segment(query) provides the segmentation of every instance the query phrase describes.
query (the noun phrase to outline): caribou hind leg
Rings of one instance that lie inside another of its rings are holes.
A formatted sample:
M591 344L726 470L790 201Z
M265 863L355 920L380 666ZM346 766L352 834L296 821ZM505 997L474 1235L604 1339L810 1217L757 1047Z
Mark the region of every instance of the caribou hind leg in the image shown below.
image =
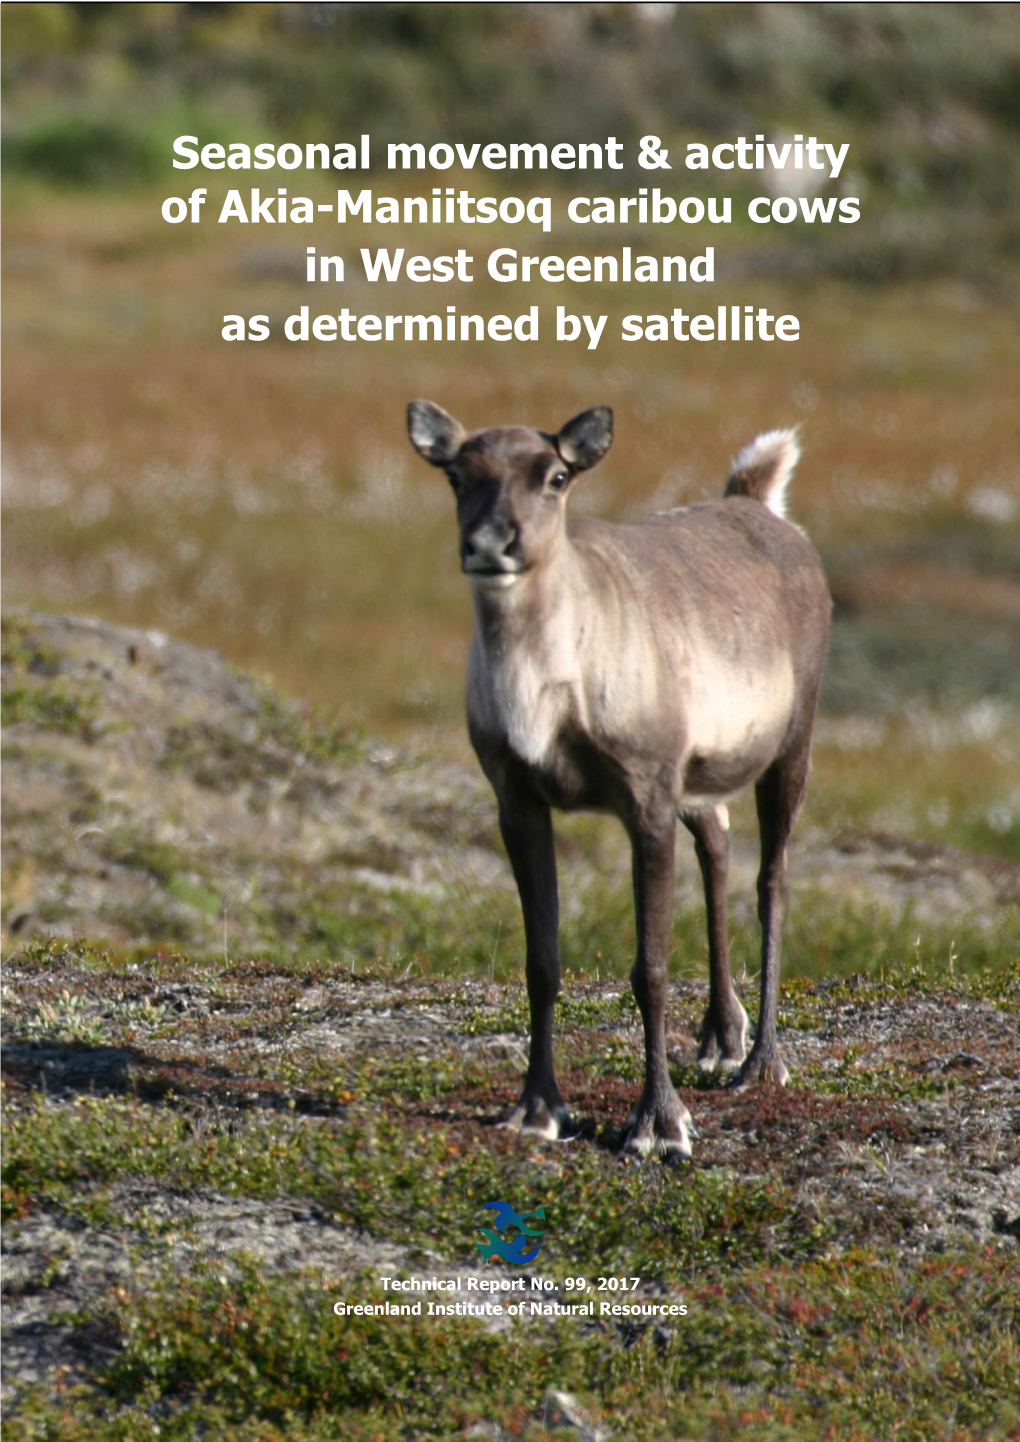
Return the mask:
M787 842L805 794L810 762L810 727L806 736L772 764L755 785L761 844L761 861L758 879L758 912L762 930L760 1014L754 1045L735 1082L738 1087L761 1081L785 1085L790 1074L779 1052L777 1033L777 1013L783 927L787 911L789 892L786 858Z
M747 1015L734 990L729 966L726 903L729 844L728 817L724 806L707 810L681 814L681 820L693 836L705 892L708 928L710 995L699 1037L698 1065L705 1069L733 1070L740 1066L745 1057L748 1029Z

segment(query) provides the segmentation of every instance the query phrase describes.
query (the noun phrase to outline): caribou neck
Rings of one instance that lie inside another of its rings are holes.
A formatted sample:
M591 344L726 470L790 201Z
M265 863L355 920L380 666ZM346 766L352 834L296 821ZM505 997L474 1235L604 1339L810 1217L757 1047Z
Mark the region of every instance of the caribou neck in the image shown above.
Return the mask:
M497 666L515 653L524 651L534 660L557 657L561 664L577 647L574 617L583 610L584 574L574 548L564 530L548 554L537 564L522 573L514 585L506 589L492 590L473 584L476 639L488 663Z

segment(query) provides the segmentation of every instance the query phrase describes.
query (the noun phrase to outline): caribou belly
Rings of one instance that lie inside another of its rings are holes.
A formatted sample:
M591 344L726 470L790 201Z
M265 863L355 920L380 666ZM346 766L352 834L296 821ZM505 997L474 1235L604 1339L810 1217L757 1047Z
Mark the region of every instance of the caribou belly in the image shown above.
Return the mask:
M692 672L684 726L685 744L681 767L684 805L707 805L737 792L759 776L776 754L791 722L795 691L794 673L788 661L755 671L737 672L706 659Z

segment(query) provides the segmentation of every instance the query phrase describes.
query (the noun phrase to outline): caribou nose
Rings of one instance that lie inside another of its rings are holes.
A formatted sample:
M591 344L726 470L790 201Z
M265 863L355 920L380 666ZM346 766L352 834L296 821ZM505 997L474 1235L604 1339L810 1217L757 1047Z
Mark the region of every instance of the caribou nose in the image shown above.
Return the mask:
M487 522L464 536L462 548L462 564L466 570L512 569L507 562L516 562L519 557L519 533L517 527L511 523Z

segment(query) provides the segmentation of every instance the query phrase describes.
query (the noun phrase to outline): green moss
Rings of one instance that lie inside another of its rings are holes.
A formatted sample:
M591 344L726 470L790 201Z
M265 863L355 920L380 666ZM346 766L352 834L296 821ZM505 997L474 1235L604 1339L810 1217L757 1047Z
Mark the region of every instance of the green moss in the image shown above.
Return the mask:
M589 1049L578 1059L580 1065L594 1076L615 1076L637 1084L644 1075L644 1058L640 1043L622 1038L613 1038L602 1042Z
M20 1017L16 1012L11 1021L11 1028L15 1036L58 1044L74 1043L90 1045L100 1044L107 1039L105 1030L96 1013L96 1007L80 994L64 988L50 999L28 1009Z
M791 1211L783 1188L713 1172L687 1172L683 1181L661 1168L636 1167L596 1148L579 1149L556 1184L553 1206L548 1171L528 1144L497 1130L470 1142L455 1128L409 1126L404 1118L383 1118L373 1101L352 1102L342 1126L301 1117L209 1120L196 1141L188 1116L114 1098L83 1097L55 1109L42 1102L8 1115L3 1177L5 1205L14 1214L49 1201L67 1205L83 1187L103 1187L122 1175L160 1177L175 1189L206 1185L234 1195L306 1197L325 1205L340 1225L363 1228L378 1236L458 1255L481 1204L510 1187L514 1194L549 1200L558 1229L548 1251L550 1265L593 1270L636 1268L651 1276L678 1276L689 1266L752 1259L783 1238L791 1251L811 1250L818 1242Z
M0 716L3 726L23 724L75 736L87 741L94 741L98 735L98 698L95 693L76 690L60 680L50 683L20 683L12 681L5 684L0 699Z
M215 791L228 792L250 783L258 793L272 780L292 776L307 760L323 764L350 764L364 757L365 748L359 736L348 728L337 727L315 713L300 711L293 703L285 701L265 683L245 678L256 693L258 709L252 734L246 737L204 721L181 724L170 727L161 765L171 772L182 771L199 785Z
M1004 926L1003 945L992 964L985 964L973 970L961 970L949 959L940 964L919 959L918 954L901 966L870 976L863 972L817 980L807 977L791 977L780 984L780 1025L800 1030L816 1030L822 1025L826 1017L848 1003L856 1009L880 1007L908 995L927 995L947 1000L960 999L988 1002L1007 1013L1020 1014L1020 955L1005 934Z
M161 766L170 773L182 771L199 786L227 794L245 783L263 789L270 780L288 775L293 764L291 759L256 741L247 740L230 730L203 721L176 725L169 727Z
M949 1408L955 1439L1010 1436L1020 1423L1017 1331L1020 1270L1015 1259L967 1248L930 1259L900 1259L863 1251L798 1267L756 1265L728 1284L694 1275L681 1289L688 1314L661 1326L569 1318L493 1333L471 1318L333 1315L333 1301L376 1303L389 1299L372 1274L267 1276L251 1258L198 1264L185 1276L169 1270L142 1289L124 1289L67 1321L120 1344L115 1356L53 1402L36 1388L5 1424L14 1438L188 1439L214 1432L242 1439L326 1442L341 1434L356 1440L460 1436L480 1420L526 1439L561 1435L546 1425L549 1389L570 1391L590 1418L637 1442L697 1439L897 1438L921 1442L943 1434Z
M116 828L103 835L100 845L101 855L115 864L142 871L166 887L185 864L185 860L175 848L133 828Z
M56 649L37 637L28 618L17 614L11 614L0 617L0 661L4 667L21 674L30 673L49 676L55 675L59 669L61 655Z
M186 905L209 916L219 916L223 910L220 898L215 892L196 883L186 877L174 876L166 886L169 894Z
M29 619L15 614L0 618L0 649L4 671L2 694L0 698L0 718L4 727L25 724L43 730L61 732L92 742L99 734L98 722L99 696L94 690L74 688L68 680L59 677L61 657L59 652L35 635Z
M134 937L150 938L156 946L171 945L175 946L194 945L199 939L198 929L191 918L181 914L162 897L156 896L140 906L121 904L111 904L103 907L100 914L103 920L111 923Z
M400 1106L440 1098L455 1090L462 1092L487 1080L481 1068L469 1066L461 1054L451 1052L443 1056L410 1054L384 1060L363 1062L357 1070L353 1070L339 1083L335 1079L332 1084L334 1095L339 1084L349 1098L379 1099Z
M248 677L249 683L255 688L259 704L258 729L260 740L274 745L293 756L324 764L347 765L365 758L367 747L363 734L355 727L338 725L323 712L310 708L301 708L292 701L283 699L267 682Z
M917 1069L884 1061L879 1066L867 1065L866 1052L860 1048L849 1048L836 1065L827 1068L808 1064L798 1078L799 1083L817 1094L847 1098L877 1097L883 1099L912 1100L931 1100L960 1084L958 1078L928 1075Z

